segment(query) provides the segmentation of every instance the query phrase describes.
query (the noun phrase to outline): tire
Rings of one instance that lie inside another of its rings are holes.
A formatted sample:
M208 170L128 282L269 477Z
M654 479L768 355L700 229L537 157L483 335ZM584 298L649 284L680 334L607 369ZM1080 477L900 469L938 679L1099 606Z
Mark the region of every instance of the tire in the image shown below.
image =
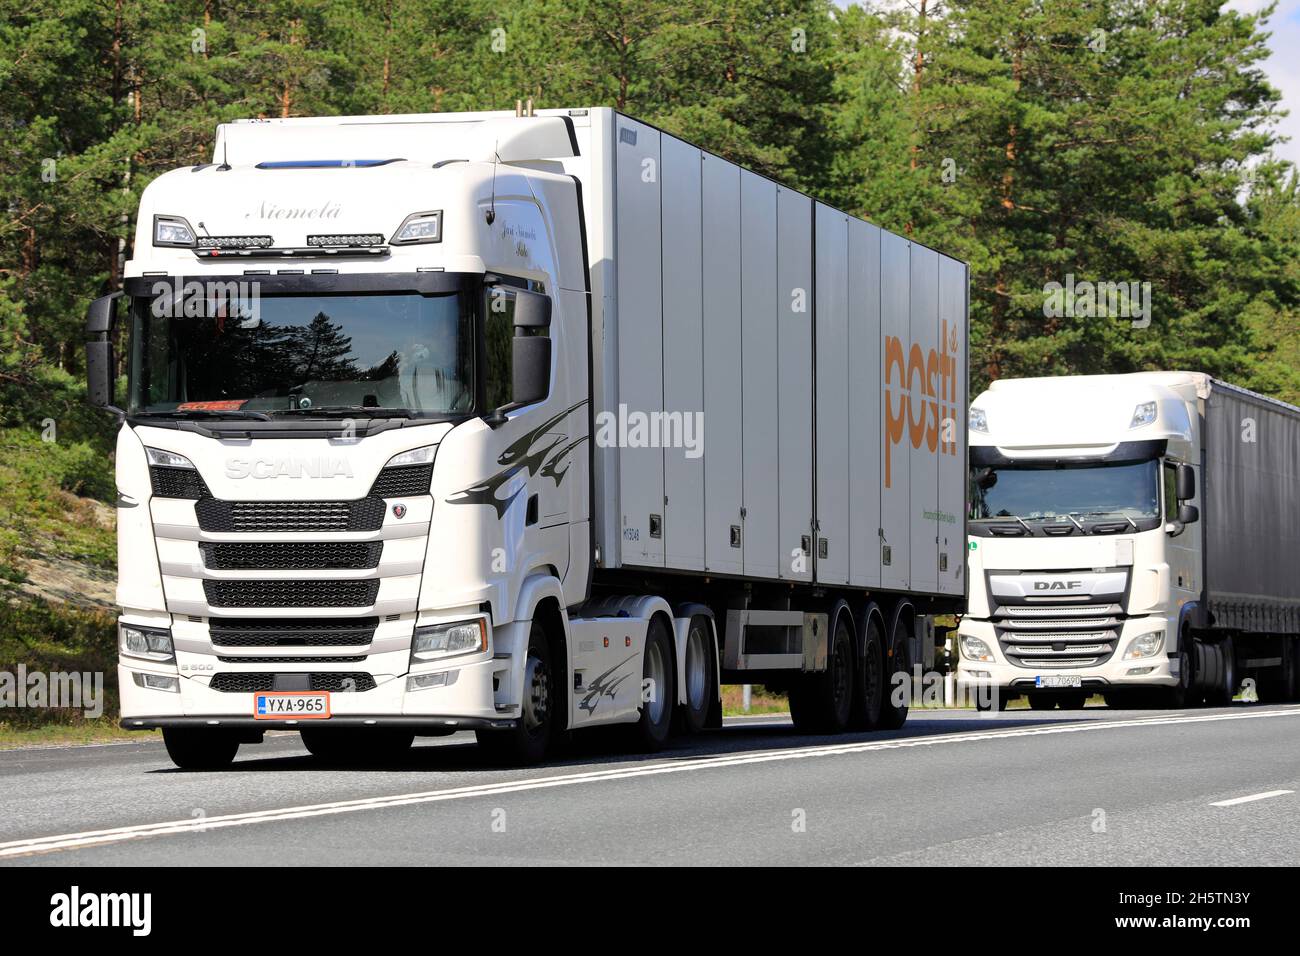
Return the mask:
M1006 711L1009 703L1009 697L999 691L995 691L993 695L994 700L985 700L983 696L977 694L975 698L977 712L1001 712Z
M1052 710L1056 708L1058 701L1057 697L1039 694L1028 696L1029 705L1032 710Z
M634 733L639 749L648 752L656 752L664 746L671 733L676 697L674 675L674 651L669 629L661 616L655 616L651 621L647 634L643 662L643 697L646 689L650 692L649 700L643 699Z
M555 733L557 706L564 702L556 681L545 629L535 620L531 625L524 672L523 704L518 725L508 730L476 730L476 740L490 760L511 765L526 765L538 763L544 759Z
M303 746L318 760L329 765L344 766L379 766L399 759L411 748L415 733L381 728L345 728L311 727L300 730Z
M1179 683L1175 687L1167 689L1163 695L1165 706L1176 709L1195 706L1196 700L1197 675L1196 668L1199 656L1196 652L1197 642L1185 631L1181 636L1178 654L1179 666Z
M1274 704L1294 702L1300 690L1300 664L1296 657L1300 652L1300 646L1293 640L1282 638L1280 648L1282 659L1281 667L1273 670L1266 676L1256 678L1258 699L1260 703Z
M1230 705L1237 691L1235 648L1231 635L1225 635L1219 642L1213 645L1216 657L1216 682L1207 695L1207 702L1212 706L1224 707Z
M884 670L889 677L884 687L879 726L883 729L896 730L904 725L909 712L912 680L910 650L911 630L905 620L900 619L896 626L893 639L892 654L887 658Z
M820 673L804 675L795 681L789 693L791 715L797 731L812 734L838 734L847 729L851 718L854 688L854 666L850 618L845 610L835 614L834 630L829 644L826 670Z
M1063 695L1058 698L1058 704L1061 710L1081 710L1085 708L1087 701L1091 695L1086 692L1080 692Z
M1292 638L1289 645L1290 655L1290 693L1288 698L1289 702L1300 702L1300 638Z
M240 745L238 737L229 731L200 728L163 728L164 743L169 757L179 769L209 771L223 769L230 765L238 752Z
M682 678L686 704L679 709L679 721L683 730L688 733L699 733L705 729L716 698L717 685L712 636L709 618L703 615L695 615L691 619L687 636Z
M860 730L874 730L879 725L884 693L883 655L882 648L883 643L880 625L875 617L871 617L867 623L862 652L861 660L857 662L849 727Z

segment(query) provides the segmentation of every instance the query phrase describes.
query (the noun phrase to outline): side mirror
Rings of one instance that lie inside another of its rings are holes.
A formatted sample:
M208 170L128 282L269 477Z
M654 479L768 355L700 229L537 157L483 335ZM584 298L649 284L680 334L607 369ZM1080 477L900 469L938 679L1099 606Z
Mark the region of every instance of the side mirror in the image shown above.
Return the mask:
M116 311L116 300L122 296L121 291L93 300L87 311L86 328L88 335L86 347L87 383L87 400L93 406L112 412L120 418L124 416L122 410L115 406L113 390L115 365L111 337L115 325Z
M1199 520L1199 509L1193 505L1184 503L1179 506L1177 518L1180 523L1184 525L1190 524Z
M530 404L544 399L549 394L551 356L551 338L544 336L516 336L512 341L512 402L517 405Z
M514 305L512 319L514 335L511 341L511 361L512 373L510 405L495 410L483 420L491 427L496 428L508 421L505 413L508 408L531 404L545 399L549 393L552 341L546 334L529 334L538 331L545 332L551 325L552 301L548 295L523 289L514 292Z
M519 289L515 294L513 321L517 336L519 329L549 329L551 322L552 302L550 297L541 293Z
M1177 466L1176 475L1176 494L1179 501L1188 501L1195 497L1196 492L1195 471L1191 464L1181 463Z

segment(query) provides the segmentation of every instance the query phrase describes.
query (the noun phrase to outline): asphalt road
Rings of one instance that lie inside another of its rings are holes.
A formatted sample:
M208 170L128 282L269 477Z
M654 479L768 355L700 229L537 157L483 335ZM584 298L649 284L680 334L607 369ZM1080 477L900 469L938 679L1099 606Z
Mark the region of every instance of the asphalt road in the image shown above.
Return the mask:
M622 754L617 739L587 738L565 760L527 770L495 768L480 759L470 734L420 742L400 764L373 770L320 768L291 733L243 748L233 768L216 774L174 770L159 741L0 752L0 865L240 865L289 860L324 865L718 864L957 865L1009 864L1162 865L1296 864L1300 850L1300 706L1237 705L1228 708L1177 712L1089 710L990 714L914 711L903 731L822 738L799 737L784 718L730 720L724 731L676 742L655 756Z

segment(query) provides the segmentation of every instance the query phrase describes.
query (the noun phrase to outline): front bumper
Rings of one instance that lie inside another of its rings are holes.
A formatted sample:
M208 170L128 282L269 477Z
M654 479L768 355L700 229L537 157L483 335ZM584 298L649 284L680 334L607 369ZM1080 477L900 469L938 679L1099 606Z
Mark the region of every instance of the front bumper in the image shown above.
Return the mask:
M119 663L118 676L121 699L121 726L126 729L151 729L170 726L247 726L262 729L299 729L307 725L371 725L382 721L385 726L444 728L454 725L461 728L511 726L518 713L498 710L496 690L508 677L508 661L489 657L465 663L449 662L435 669L421 668L419 673L444 672L449 675L447 685L418 690L407 690L407 675L375 675L376 687L362 692L330 692L331 717L299 720L254 719L254 692L220 692L207 686L208 677L177 675L176 668L126 660ZM138 687L133 675L138 672L179 677L179 692Z
M1108 688L1127 688L1177 685L1178 681L1177 659L1167 656L1171 646L1167 619L1160 617L1130 618L1124 621L1116 651L1108 661L1089 667L1057 667L1033 669L1010 664L1003 654L996 635L993 622L964 618L959 625L958 634L979 638L989 647L994 659L990 662L959 659L956 682L959 689L968 690L983 687L997 687L1004 693L1015 694L1041 692L1045 689L1038 686L1038 677L1057 676L1078 676L1083 690L1103 691ZM1121 656L1135 637L1154 630L1166 632L1165 644L1154 657L1126 660Z

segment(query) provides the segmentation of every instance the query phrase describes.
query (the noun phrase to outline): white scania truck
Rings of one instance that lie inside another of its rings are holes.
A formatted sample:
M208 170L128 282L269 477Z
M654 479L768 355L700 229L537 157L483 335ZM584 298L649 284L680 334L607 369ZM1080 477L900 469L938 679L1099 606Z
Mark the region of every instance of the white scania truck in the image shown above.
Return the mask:
M1034 708L1081 708L1089 696L1101 692L1108 704L1227 704L1249 679L1263 701L1296 701L1300 670L1300 409L1194 372L1143 373L998 381L971 403L970 436L969 611L959 625L959 684L966 688L997 688L976 698L986 708L1025 695Z
M908 700L885 689L918 658L926 617L964 607L967 273L964 264L863 222L607 108L520 115L489 113L242 121L219 127L212 163L167 172L145 189L123 288L89 307L90 400L122 417L117 447L121 726L162 729L172 759L183 767L219 767L270 728L299 730L310 752L330 760L395 753L419 736L469 730L510 760L538 760L562 733L620 722L649 749L671 732L721 725L720 683L760 682L789 689L796 724L817 732L902 723ZM117 340L125 345L126 396L114 396Z

